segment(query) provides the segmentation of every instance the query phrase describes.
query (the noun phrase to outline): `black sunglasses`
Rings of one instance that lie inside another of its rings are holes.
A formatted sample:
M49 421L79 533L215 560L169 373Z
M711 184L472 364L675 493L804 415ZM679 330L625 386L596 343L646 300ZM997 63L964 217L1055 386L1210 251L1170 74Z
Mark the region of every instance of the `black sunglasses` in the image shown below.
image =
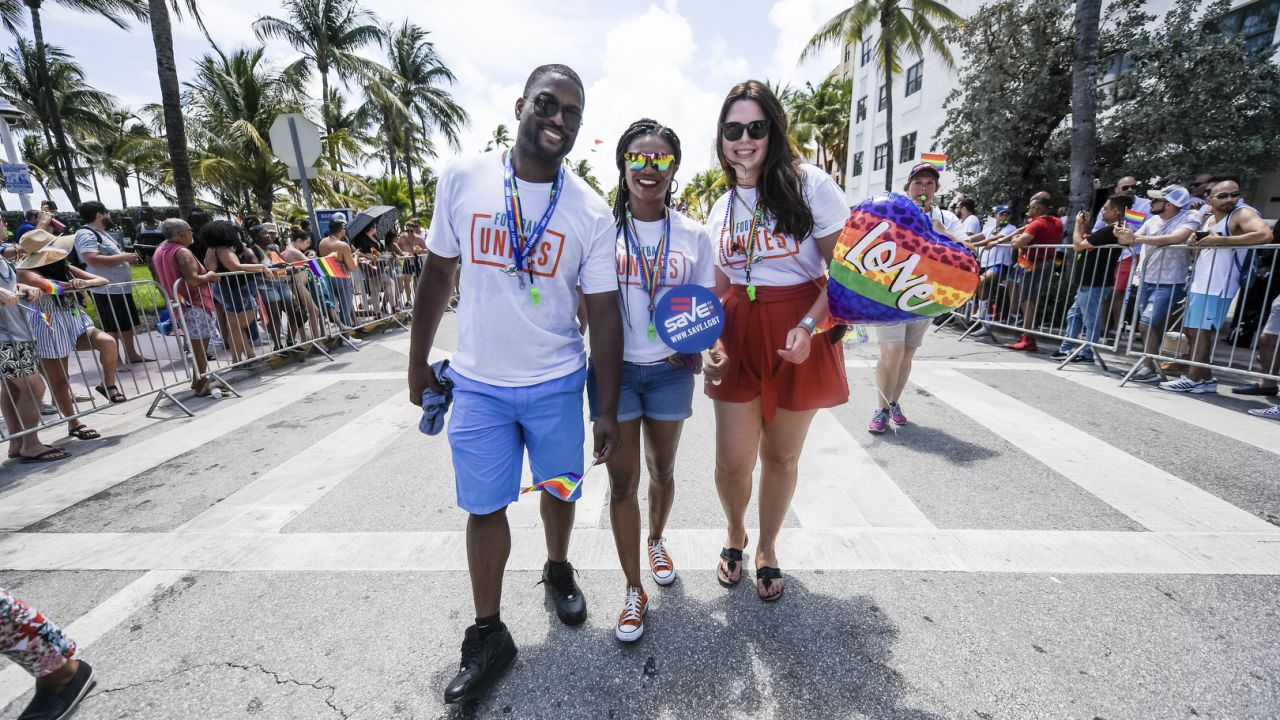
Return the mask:
M1122 191L1127 191L1132 190L1136 188L1136 185L1122 185L1124 186L1120 186L1119 190Z
M1238 190L1233 192L1224 192L1218 193L1213 196L1214 198L1219 200L1223 200L1231 198L1237 198L1241 196L1241 194Z
M556 98L548 93L541 93L532 99L535 116L544 119L550 119L559 114L568 129L577 130L581 125L583 117L582 109L572 106L562 106Z
M736 141L742 138L744 130L752 140L759 140L767 137L770 127L770 122L766 118L748 123L728 122L722 123L720 129L724 139L730 141Z

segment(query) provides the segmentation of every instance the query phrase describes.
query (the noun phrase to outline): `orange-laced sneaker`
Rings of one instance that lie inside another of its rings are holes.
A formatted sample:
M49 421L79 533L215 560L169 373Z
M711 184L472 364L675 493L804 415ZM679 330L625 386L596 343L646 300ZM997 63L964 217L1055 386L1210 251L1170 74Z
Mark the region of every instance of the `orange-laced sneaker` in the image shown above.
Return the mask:
M663 538L648 542L648 556L652 577L659 585L666 586L676 581L676 572L671 558L665 548Z
M647 606L647 596L643 589L638 587L628 587L624 607L618 619L615 629L615 635L621 642L633 642L641 638L644 632L644 618Z

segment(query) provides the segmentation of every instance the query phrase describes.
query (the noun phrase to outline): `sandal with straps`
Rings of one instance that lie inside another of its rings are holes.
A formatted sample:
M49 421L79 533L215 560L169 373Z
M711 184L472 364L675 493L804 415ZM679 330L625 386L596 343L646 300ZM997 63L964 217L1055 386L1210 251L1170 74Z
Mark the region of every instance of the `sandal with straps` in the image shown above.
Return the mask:
M111 403L116 404L126 402L127 398L120 390L117 385L97 385L94 389L108 399Z
M768 591L772 586L774 580L783 580L783 575L780 569L776 567L766 566L761 566L756 569L755 575L758 581L762 582L763 586L763 590ZM785 591L785 584L782 584L782 590L773 595L764 595L758 587L757 593L760 600L766 602L774 602L780 599Z
M73 437L80 440L93 440L101 437L100 433L83 425L81 425L74 428L70 428L68 432L69 437Z
M740 568L743 561L743 552L750 538L744 538L744 548L721 548L720 558L728 563L728 574L722 571L721 564L717 563L717 580L721 586L728 588L736 587L741 581L742 575ZM737 580L729 580L730 575L737 569L738 573Z

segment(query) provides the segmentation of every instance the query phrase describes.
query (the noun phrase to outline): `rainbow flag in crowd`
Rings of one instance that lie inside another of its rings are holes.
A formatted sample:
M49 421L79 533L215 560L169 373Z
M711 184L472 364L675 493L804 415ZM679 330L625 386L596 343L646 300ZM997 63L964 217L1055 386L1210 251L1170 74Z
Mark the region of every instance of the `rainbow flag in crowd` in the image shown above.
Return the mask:
M921 162L931 164L939 173L946 171L947 155L939 153L921 153Z
M43 277L37 277L32 284L40 289L43 293L53 295L62 295L65 291L64 287L58 283Z
M1132 229L1137 229L1145 222L1147 215L1139 211L1132 209L1126 209L1124 215L1124 219L1127 225Z
M537 490L548 492L563 501L577 500L581 493L580 489L582 480L582 476L575 473L568 473L522 488L521 495Z
M336 256L326 256L326 257L311 259L306 261L306 265L315 276L319 277L342 278L349 278L350 276L338 260Z

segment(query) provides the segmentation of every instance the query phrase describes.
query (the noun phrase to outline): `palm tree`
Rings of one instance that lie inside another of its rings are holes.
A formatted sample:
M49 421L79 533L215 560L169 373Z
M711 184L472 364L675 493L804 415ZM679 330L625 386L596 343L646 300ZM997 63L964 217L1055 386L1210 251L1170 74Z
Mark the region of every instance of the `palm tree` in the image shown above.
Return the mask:
M180 88L174 56L171 22L169 10L171 5L175 17L181 22L184 8L208 36L198 10L198 0L148 0L151 27L161 91L165 135L174 188L180 213L184 218L195 206L195 191L191 173L186 131L182 113Z
M414 150L425 141L429 143L427 133L433 130L443 135L449 146L456 151L460 149L460 131L468 122L468 115L444 86L453 84L457 79L437 53L434 44L427 39L429 32L406 20L397 28L388 28L388 51L386 72L379 73L366 88L366 93L384 108L383 122L397 126L400 154L405 166L411 212L418 213L412 168L417 156ZM428 157L434 156L434 147L423 147Z
M1096 108L1097 80L1100 42L1099 31L1101 0L1077 0L1075 11L1075 37L1072 98L1072 126L1070 164L1070 192L1068 216L1073 217L1077 212L1088 209L1092 199L1094 163L1097 149Z
M485 153L496 149L507 149L511 147L511 139L508 128L505 124L499 124L494 131L491 140L486 144Z
M595 176L588 160L582 159L575 163L567 158L564 161L565 167L582 179L598 194L603 198L606 194L603 190L598 180Z
M361 7L358 0L285 0L286 19L263 15L252 25L260 42L274 38L285 39L303 56L289 67L290 72L305 80L313 66L321 75L321 102L329 97L329 72L333 72L345 83L354 78L372 76L378 72L378 65L357 55L356 51L371 44L383 45L383 31L371 12Z
M690 208L699 219L705 220L706 214L719 195L727 189L727 180L723 169L719 167L712 167L706 171L696 174L685 187L681 195L681 199L687 202Z
M122 209L128 206L126 192L131 174L138 178L140 201L145 197L141 184L143 173L157 174L159 139L153 136L140 118L127 108L117 107L111 109L106 118L105 128L83 143L86 154L92 163L89 172L100 171L112 178L119 188Z
M80 201L72 154L69 147L61 116L53 101L52 94L45 94L50 126L58 157L53 167L64 175L63 180L64 189L74 205L78 205ZM128 24L124 15L128 14L140 19L145 15L145 3L140 0L49 0L55 3L74 10L99 15L121 28L125 28ZM30 11L36 52L38 77L42 86L50 87L50 77L46 54L46 48L40 11L45 0L23 0ZM0 13L7 23L9 15Z
M21 140L21 151L22 157L29 170L31 176L40 186L45 199L51 200L48 186L48 182L51 176L51 170L57 162L56 153L49 149L39 136L34 134L25 134Z
M402 218L407 217L410 209L408 186L405 180L392 175L371 180L369 184L368 193L361 198L367 203L373 205L386 205L396 208Z
M947 25L960 23L963 19L947 6L943 0L858 0L855 4L835 15L811 37L800 59L806 60L828 45L858 44L873 29L878 29L874 50L877 68L880 72L886 94L886 141L889 150L886 166L885 190L891 190L895 165L893 151L893 78L902 73L902 60L907 55L923 58L926 51L934 52L949 67L955 62L938 24Z

